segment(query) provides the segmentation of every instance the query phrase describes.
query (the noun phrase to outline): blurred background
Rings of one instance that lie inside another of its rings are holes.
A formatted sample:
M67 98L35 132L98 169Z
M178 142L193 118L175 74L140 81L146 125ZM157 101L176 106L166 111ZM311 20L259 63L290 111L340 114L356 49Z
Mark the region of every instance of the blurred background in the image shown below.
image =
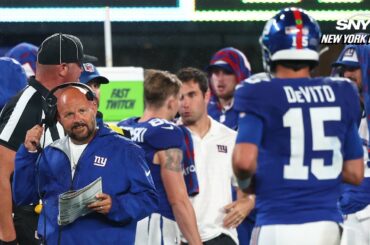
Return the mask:
M348 19L355 15L361 15L370 20L370 0L289 0L285 1L269 0L119 0L40 0L36 1L22 0L0 0L0 56L19 42L28 42L39 46L46 37L57 32L72 34L78 36L84 44L85 53L97 56L99 60L96 65L101 66L106 66L105 49L104 26L110 25L112 60L113 66L136 66L146 68L155 68L175 72L180 68L187 66L193 66L203 69L208 63L212 54L223 47L232 46L244 52L251 63L253 73L262 72L261 54L258 39L266 20L272 17L279 9L289 6L295 6L304 8L318 20L324 33L339 33L335 28L337 19ZM322 65L316 70L317 75L328 75L330 71L330 64L337 58L342 45L330 45L329 50L321 55Z

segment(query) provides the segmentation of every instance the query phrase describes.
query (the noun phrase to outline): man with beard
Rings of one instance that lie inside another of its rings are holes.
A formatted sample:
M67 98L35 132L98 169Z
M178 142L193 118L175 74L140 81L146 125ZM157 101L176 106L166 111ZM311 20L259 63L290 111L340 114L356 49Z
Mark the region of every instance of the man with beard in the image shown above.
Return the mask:
M11 184L14 167L14 161L16 152L24 140L27 131L35 125L44 121L45 117L45 98L49 91L56 86L69 82L73 82L77 81L81 74L81 63L93 60L93 58L84 54L83 46L79 38L70 34L55 33L44 40L38 49L35 76L29 77L28 86L9 100L0 113L0 193L2 204L0 211L0 244L6 244L35 245L40 243L35 237L35 232L38 220L38 215L35 209L36 202L27 204L14 208L11 195ZM51 126L47 127L45 135L43 147L49 144L65 135L59 123Z
M58 113L57 117L67 135L48 146L41 153L36 150L43 132L43 127L37 125L27 132L24 144L20 148L16 155L13 185L13 195L16 206L24 203L35 202L41 197L44 205L40 218L38 229L38 235L46 244L134 244L137 221L149 215L156 209L158 200L150 171L144 159L144 152L137 146L120 135L106 127L97 128L96 120L97 104L92 91L89 87L82 85L77 87L71 85L61 90L56 103ZM102 178L102 188L104 193L96 195L96 201L87 206L92 212L79 218L70 224L62 226L58 226L58 197L61 193L82 188L100 177Z

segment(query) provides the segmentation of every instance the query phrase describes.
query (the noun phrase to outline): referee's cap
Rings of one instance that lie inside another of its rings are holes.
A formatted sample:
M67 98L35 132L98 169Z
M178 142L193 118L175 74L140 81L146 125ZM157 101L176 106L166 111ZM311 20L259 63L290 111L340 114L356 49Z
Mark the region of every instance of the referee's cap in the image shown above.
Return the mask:
M93 80L99 83L100 84L105 84L109 83L109 80L105 77L100 75L100 74L97 69L93 64L89 63L86 63L82 64L83 71L81 74L80 78L80 82L86 84L91 81Z
M69 34L55 33L44 40L40 46L38 52L37 56L37 60L40 64L49 65L58 65L64 63L76 63L93 62L97 60L97 58L89 55L85 55L83 50L83 46L79 38L75 36Z

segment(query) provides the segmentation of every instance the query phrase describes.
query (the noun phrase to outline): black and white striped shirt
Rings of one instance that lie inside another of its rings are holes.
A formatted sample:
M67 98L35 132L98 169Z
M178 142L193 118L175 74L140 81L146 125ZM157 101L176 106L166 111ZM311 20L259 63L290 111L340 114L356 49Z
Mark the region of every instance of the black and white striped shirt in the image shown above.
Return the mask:
M27 131L37 124L39 124L45 117L44 109L45 98L49 91L43 86L33 77L31 77L28 86L9 101L2 110L0 114L0 144L13 151L17 151L20 145L24 142ZM40 142L42 146L47 146L49 144L63 136L64 136L64 131L61 125L58 123L57 125L47 129L46 134L42 137ZM45 136L45 145L43 144Z

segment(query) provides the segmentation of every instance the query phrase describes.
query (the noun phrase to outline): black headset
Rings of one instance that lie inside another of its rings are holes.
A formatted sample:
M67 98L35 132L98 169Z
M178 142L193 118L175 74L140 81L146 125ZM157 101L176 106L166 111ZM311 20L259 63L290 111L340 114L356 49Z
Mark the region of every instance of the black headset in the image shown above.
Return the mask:
M56 91L64 88L73 86L75 87L79 87L84 89L87 91L85 95L87 99L87 100L92 101L96 98L95 94L89 86L85 84L76 82L72 82L70 83L66 83L59 85L55 87L49 92L45 98L45 109L44 107L45 115L45 119L41 122L44 123L46 127L51 127L55 125L57 121L56 119L57 113L57 99L54 94Z

